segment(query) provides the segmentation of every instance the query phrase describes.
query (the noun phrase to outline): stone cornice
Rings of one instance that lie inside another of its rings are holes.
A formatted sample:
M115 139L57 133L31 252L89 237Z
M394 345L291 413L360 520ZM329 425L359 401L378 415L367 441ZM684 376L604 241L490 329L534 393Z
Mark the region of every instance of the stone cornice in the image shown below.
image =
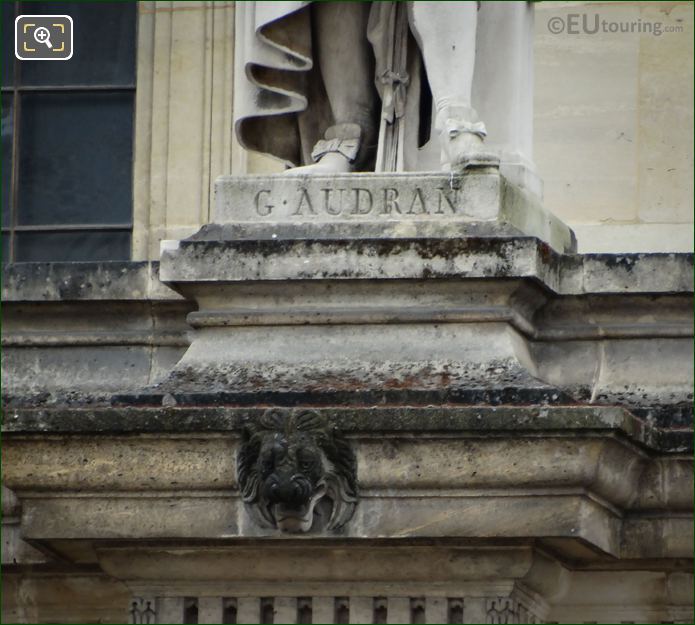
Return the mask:
M576 555L575 541L591 548L581 559L611 556L630 559L687 558L692 552L692 462L685 453L655 449L644 444L650 429L621 409L597 407L382 409L313 408L342 429L356 455L359 500L353 517L340 531L318 532L313 539L500 539L549 540L554 549ZM4 480L22 502L22 536L36 543L67 545L64 541L162 540L213 540L270 536L269 531L253 524L242 504L236 479L235 460L240 440L240 426L254 409L154 409L58 412L48 419L49 411L8 411L4 442Z
M201 244L200 237L221 237L218 247L240 255L240 259L253 252L272 258L286 250L321 256L332 252L368 251L392 253L411 249L423 262L419 271L408 277L533 278L559 294L693 293L693 253L587 254L558 254L533 237L507 237L481 236L466 242L452 238L434 241L432 251L440 250L443 256L465 254L492 260L488 265L478 263L470 270L431 269L433 275L423 276L427 258L418 253L427 248L425 241L418 239L370 239L347 241L331 238L330 228L323 227L315 233L316 238L291 239L293 233L288 226L279 227L280 237L271 239L266 228L265 240L249 226L221 226L212 224L203 228L202 232L181 244L184 248ZM178 300L183 298L159 281L160 263L156 261L57 263L25 263L5 264L2 269L2 297L4 302L28 302ZM296 279L324 278L337 279L378 279L383 276L366 271L348 276L332 267L326 267L324 276L297 275ZM522 250L531 252L535 262L504 264L500 260L514 261ZM244 240L256 235L257 240Z
M387 434L447 436L447 432L472 437L493 435L504 432L530 435L570 435L589 431L598 435L621 437L642 448L658 453L688 453L692 448L692 432L661 428L643 421L624 408L611 406L510 406L384 407L339 407L327 405L321 408L323 414L341 424L341 429L349 436L381 436ZM246 420L262 414L267 408L234 406L175 407L169 406L57 407L9 408L4 411L2 430L6 437L27 436L76 435L98 436L139 434L186 435L193 433L239 433Z

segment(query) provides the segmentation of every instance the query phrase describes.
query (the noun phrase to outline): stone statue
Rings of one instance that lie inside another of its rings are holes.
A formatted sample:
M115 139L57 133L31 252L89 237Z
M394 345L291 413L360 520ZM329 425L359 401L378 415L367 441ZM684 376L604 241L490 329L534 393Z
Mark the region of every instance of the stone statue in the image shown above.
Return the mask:
M237 75L246 77L235 86L236 133L243 146L281 158L296 174L343 173L353 171L401 171L409 168L408 160L427 135L432 117L441 147L441 163L444 169L464 167L480 155L486 129L473 108L471 99L476 53L477 2L322 2L280 1L237 3Z

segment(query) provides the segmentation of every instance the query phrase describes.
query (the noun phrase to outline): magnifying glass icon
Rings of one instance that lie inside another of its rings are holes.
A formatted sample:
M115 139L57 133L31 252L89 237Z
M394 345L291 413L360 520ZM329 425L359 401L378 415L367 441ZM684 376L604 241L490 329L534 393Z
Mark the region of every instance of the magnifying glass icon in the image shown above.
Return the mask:
M44 43L50 50L53 47L50 41L50 31L45 27L41 26L41 27L36 28L33 35L35 40L39 43Z

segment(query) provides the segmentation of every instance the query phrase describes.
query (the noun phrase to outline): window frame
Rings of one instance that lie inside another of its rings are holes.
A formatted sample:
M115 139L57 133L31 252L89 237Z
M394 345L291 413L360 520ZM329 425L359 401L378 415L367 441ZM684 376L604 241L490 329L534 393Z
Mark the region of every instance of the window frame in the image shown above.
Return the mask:
M7 249L3 263L23 262L16 260L16 232L56 232L54 233L101 231L110 232L128 232L132 237L127 261L132 258L132 239L134 224L134 173L136 120L135 115L136 102L138 22L136 10L134 32L135 62L133 70L133 81L128 84L105 84L33 85L21 85L21 61L13 54L13 73L11 85L0 85L0 91L3 98L10 94L12 105L12 139L11 170L9 197L9 222L0 226L2 239L7 236ZM19 212L18 199L19 171L21 136L21 102L23 93L72 93L105 92L128 92L132 94L132 145L130 169L131 189L131 202L130 221L124 222L83 223L33 225L19 225L18 220ZM12 2L13 16L11 37L14 38L14 19L21 14L20 8L21 0ZM9 25L4 25L3 35L7 38ZM79 262L77 261L56 261L60 262ZM125 259L113 259L121 261Z

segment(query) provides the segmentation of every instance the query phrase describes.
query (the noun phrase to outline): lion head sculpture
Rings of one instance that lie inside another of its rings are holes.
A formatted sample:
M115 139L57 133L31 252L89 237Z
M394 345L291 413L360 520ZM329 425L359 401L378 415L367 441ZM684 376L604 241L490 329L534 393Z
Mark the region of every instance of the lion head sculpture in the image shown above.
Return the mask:
M259 418L248 422L244 428L243 439L237 458L238 481L243 500L252 517L262 526L293 533L338 529L351 518L357 500L356 477L356 461L353 451L337 428L331 427L325 417L313 411L270 409Z

